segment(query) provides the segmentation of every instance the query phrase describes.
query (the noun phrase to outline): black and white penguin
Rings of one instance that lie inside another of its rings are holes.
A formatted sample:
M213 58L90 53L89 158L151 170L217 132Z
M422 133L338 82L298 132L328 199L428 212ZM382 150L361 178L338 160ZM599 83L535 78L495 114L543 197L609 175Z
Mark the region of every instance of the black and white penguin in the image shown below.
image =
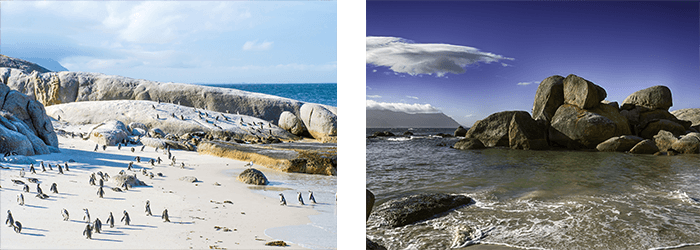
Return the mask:
M70 171L69 168L68 164L66 163L68 162L64 163L65 165L65 171Z
M102 186L101 185L98 189L97 194L99 198L103 198L104 193L105 193Z
M97 143L94 149L94 151L97 151L99 147L99 143L98 145Z
M25 177L25 173L24 168L21 168L20 171L20 175L19 173L20 177L24 178Z
M41 194L38 194L35 196L41 199L45 199L49 198L49 196L43 193L39 193Z
M312 203L316 204L316 201L312 191L310 189L309 192L309 199Z
M87 208L85 208L83 209L85 213L83 219L84 221L85 219L86 223L90 223L91 219L90 221L90 216L89 212Z
M110 212L109 216L106 222L107 223L109 224L110 228L113 228L114 226L114 220L112 212Z
M34 174L36 174L36 172L33 164L30 164L30 172Z
M89 223L88 223L85 228L83 232L83 235L85 235L87 239L91 239L92 235L92 228Z
M126 210L124 210L122 219L120 220L125 222L125 225L129 225L130 221L131 221L128 213Z
M44 163L45 162L41 161L40 164L42 171L42 172L46 172L46 167L45 169Z
M146 146L147 145L143 145L141 149L142 152L145 148Z
M151 201L147 200L145 206L145 212L147 216L152 216L151 210L150 207L150 202Z
M62 208L61 214L63 218L64 221L68 221L69 219L69 215L68 211L64 208L63 210Z
M13 224L14 230L17 233L21 233L22 227L21 223L19 221L15 221L14 226Z
M168 211L166 208L162 213L162 214L161 218L165 221L163 222L170 222L169 218Z
M23 188L23 191L26 192L30 192L29 189L29 187L26 183Z
M7 215L6 224L10 225L9 226L9 227L13 227L14 223L14 220L10 210L7 211Z
M117 147L119 151L120 150L122 146L121 142L120 144L119 142Z
M141 158L139 157L141 156L136 156L135 159L137 162L138 163L140 163Z
M41 188L40 187L40 183L37 183L37 193L39 194L43 194L43 192Z
M94 229L96 233L101 233L102 222L97 218L94 223Z
M298 200L300 205L305 205L302 197L301 192L297 192L298 195L297 196Z
M102 149L103 147L103 151L106 151L107 145L103 145Z
M128 170L132 170L133 162L129 162L127 169Z
M23 206L24 204L24 198L23 194L20 193L19 195L18 193L17 200L20 206Z
M61 165L58 165L58 170L59 174L64 174L63 169Z
M130 149L133 154L135 152L135 148L134 147L130 147L132 148Z
M51 164L50 163L48 164L49 170L53 170Z
M58 193L57 186L57 184L55 183L53 183L50 188L50 192L51 191L54 193Z
M283 195L282 193L279 194L280 198L280 205L286 206L287 205L286 200Z

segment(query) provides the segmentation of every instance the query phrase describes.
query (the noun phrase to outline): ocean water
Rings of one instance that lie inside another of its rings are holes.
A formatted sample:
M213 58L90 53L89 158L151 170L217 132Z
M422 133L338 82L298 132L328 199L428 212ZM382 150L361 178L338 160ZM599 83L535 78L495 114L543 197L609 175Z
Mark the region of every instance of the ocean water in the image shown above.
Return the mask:
M441 217L394 229L380 228L370 220L367 227L367 237L391 249L437 249L462 248L474 243L507 246L525 249L660 249L694 245L700 245L700 155L659 156L601 152L553 151L528 151L499 148L465 151L449 148L460 138L444 138L429 136L440 132L452 134L455 129L416 129L412 137L402 137L367 139L367 187L376 195L375 207L388 200L406 195L428 192L463 194L473 198L476 203L449 212ZM453 242L455 232L474 231L468 241ZM394 134L402 134L406 129L394 129ZM367 129L368 136L381 129Z
M252 92L261 93L284 97L305 102L318 103L333 106L337 106L337 83L323 83L319 84L313 83L280 83L278 84L199 84L199 85L216 87L231 88Z

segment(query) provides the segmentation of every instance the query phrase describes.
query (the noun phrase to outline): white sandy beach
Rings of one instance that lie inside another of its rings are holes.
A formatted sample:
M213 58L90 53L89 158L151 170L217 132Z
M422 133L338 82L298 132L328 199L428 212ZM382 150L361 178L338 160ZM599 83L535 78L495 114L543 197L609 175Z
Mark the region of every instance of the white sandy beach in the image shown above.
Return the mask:
M157 153L151 146L140 152L141 146L129 145L118 150L115 146L94 152L95 142L59 137L61 153L34 156L37 174L29 173L29 164L1 164L9 169L0 169L0 211L3 224L0 228L0 249L207 249L219 247L229 249L253 249L278 248L263 244L276 239L264 235L266 229L310 223L309 216L318 214L313 205L299 206L295 195L299 190L307 199L309 190L274 189L266 192L284 193L289 206L280 206L278 199L269 194L265 195L236 180L234 175L224 173L239 173L245 169L245 162L179 150L171 150L178 163L173 167L161 149ZM134 173L149 187L135 187L124 192L115 192L111 188L116 186L113 180L120 170L125 170L130 161L134 161ZM102 233L93 233L91 241L82 235L85 225L83 208L88 208L93 222L97 217L103 222ZM96 193L99 187L88 184L90 174L99 170L112 176L104 185L104 198L99 198ZM43 200L36 197L36 185L19 176L22 166L26 172L25 176L39 179L42 190L51 197ZM15 220L21 222L23 229L19 235L4 223L7 216L7 210L11 210ZM282 181L270 178L287 174L257 166L273 183ZM63 164L71 159L76 162L69 164L70 170L63 175L59 175L56 164ZM314 206L335 205L335 200L327 195ZM30 193L22 192L22 185L13 184L12 179L22 180L30 186ZM148 178L140 173L141 167L154 174L162 173L163 177ZM128 226L120 221L124 210L128 211L132 221ZM38 161L53 165L53 170L42 172ZM114 215L115 225L112 229L105 223L110 212ZM200 181L193 183L178 180L184 176L194 176ZM167 207L171 222L162 222L161 213ZM70 221L64 221L60 213L64 207L70 214ZM145 216L145 201L149 201L153 216ZM163 163L151 166L147 160L162 157ZM21 192L25 198L25 206L20 206L16 200ZM51 183L56 183L59 193L55 194L49 191ZM299 245L286 241L292 245L284 249L302 249ZM233 231L216 230L215 226L229 228ZM141 164L134 160L135 156L141 156ZM185 163L185 169L180 169L180 161ZM131 147L135 147L135 152L131 153Z

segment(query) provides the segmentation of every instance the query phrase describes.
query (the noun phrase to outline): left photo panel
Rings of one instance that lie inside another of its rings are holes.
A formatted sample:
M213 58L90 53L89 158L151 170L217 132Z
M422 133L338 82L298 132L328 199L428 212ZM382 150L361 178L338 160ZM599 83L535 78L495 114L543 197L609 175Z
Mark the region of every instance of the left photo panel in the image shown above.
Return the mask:
M0 228L0 249L54 248L89 249L242 249L337 249L337 1L297 2L184 1L180 2L1 2L0 7L0 208L5 225Z

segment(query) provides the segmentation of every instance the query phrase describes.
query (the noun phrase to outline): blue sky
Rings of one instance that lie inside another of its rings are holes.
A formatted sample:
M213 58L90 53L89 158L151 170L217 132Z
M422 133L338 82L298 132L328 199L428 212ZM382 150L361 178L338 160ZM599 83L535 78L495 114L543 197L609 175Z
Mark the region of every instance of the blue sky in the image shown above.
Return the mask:
M0 53L13 57L24 58L45 58L57 61L71 71L97 72L150 80L196 83L336 83L337 3L333 1L296 2L200 1L160 1L138 2L128 1L92 2L72 1L50 2L25 2L3 1L1 10Z
M414 112L434 112L438 109L467 127L493 113L506 110L525 110L531 112L535 93L539 82L549 76L575 74L602 86L608 93L607 100L622 102L627 96L635 91L656 85L665 85L671 89L674 101L673 110L685 108L700 108L700 49L699 2L475 2L428 2L368 1L367 6L367 107L388 106Z

